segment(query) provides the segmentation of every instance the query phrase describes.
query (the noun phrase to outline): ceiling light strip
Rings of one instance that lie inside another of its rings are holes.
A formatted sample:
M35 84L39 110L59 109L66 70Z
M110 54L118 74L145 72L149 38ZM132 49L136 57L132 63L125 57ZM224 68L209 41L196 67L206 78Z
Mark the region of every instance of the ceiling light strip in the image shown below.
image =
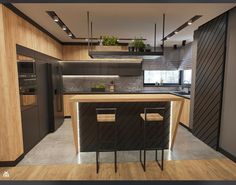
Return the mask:
M171 39L169 38L179 33L180 31L189 26L193 24L192 23L199 19L199 18L203 16L201 15L196 15L190 19L182 25L166 36L164 37L164 41L169 40L167 39Z
M75 36L71 31L63 22L59 17L54 11L46 11L46 12L54 21L62 30L66 32L67 35L73 39L77 38Z

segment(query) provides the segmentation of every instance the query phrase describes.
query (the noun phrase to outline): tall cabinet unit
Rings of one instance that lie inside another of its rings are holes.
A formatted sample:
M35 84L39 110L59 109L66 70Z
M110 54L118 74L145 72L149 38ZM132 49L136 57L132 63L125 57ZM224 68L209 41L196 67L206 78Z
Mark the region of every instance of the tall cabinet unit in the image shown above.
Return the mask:
M32 58L35 64L35 69L36 83L37 89L36 94L37 104L32 109L21 110L22 118L23 146L24 144L24 155L28 152L42 139L50 132L56 131L62 124L64 120L63 101L63 93L62 76L61 67L57 59L48 56L43 54L19 45L17 45L17 51L18 55L25 56Z

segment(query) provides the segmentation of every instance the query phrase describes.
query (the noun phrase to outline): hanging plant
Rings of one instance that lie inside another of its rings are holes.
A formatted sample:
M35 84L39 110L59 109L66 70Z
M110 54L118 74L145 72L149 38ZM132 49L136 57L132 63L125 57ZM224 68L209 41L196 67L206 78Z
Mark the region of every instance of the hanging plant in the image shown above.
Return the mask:
M140 38L135 38L134 42L134 46L136 49L136 51L143 52L145 48L145 45L143 41L142 37Z
M118 45L117 37L111 36L103 36L102 39L103 40L102 43L104 46L113 46Z

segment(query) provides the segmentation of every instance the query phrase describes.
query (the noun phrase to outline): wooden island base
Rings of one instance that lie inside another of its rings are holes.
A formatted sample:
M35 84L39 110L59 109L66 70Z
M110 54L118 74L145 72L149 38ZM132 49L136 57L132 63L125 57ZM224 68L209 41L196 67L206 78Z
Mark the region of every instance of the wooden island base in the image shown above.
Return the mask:
M173 148L180 118L182 111L184 100L183 98L170 94L92 94L82 94L73 96L70 100L70 105L73 131L76 154L80 151L95 151L96 145L96 124L95 108L100 107L116 107L118 110L118 115L119 135L119 139L118 150L138 150L142 141L141 136L140 118L139 116L143 111L145 107L166 107L165 116L165 139L166 149L169 145L171 150ZM106 130L106 132L109 136L109 130ZM80 136L78 133L78 125L80 132L79 130ZM79 126L78 123L78 114L79 116Z

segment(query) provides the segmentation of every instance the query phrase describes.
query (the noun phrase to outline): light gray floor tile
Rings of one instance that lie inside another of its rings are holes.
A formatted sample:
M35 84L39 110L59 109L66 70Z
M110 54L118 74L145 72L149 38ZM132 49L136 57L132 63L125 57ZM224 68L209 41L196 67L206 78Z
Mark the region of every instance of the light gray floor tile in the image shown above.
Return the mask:
M65 121L63 124L56 132L49 134L28 153L24 158L18 165L38 165L61 164L68 164L91 163L95 163L95 152L82 152L77 155L75 153L72 131L71 123L71 119L65 119ZM165 150L165 160L183 160L202 159L206 159L221 158L225 156L212 149L195 137L187 130L181 126L180 126L177 133L176 142L173 151ZM117 155L118 162L134 162L139 161L139 151L119 151ZM114 152L102 152L100 155L100 162L114 162ZM147 151L147 160L154 160L155 155L155 151Z

